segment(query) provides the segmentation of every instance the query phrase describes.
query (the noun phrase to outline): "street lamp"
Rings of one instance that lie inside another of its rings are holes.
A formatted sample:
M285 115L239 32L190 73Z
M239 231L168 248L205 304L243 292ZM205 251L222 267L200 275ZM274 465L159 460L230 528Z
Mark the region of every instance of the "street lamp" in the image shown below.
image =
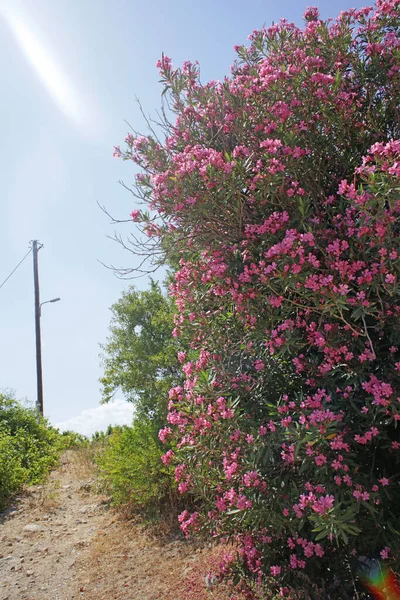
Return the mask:
M41 309L42 305L46 303L53 303L61 300L59 298L55 298L41 303L36 302L36 352L37 374L37 404L38 418L43 415L43 392L42 369L41 337L41 326L40 328ZM36 298L39 299L39 290L37 286L37 293Z
M57 302L61 300L61 298L54 298L54 299L40 303L39 307L40 317L41 315L41 309L42 305L48 303L52 303Z

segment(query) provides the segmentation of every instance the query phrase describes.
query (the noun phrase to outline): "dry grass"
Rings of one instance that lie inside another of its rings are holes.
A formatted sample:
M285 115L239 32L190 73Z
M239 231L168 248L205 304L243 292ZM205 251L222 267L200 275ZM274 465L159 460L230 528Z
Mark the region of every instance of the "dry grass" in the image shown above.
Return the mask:
M30 512L35 513L39 516L40 514L55 511L60 505L60 480L50 475L46 479L42 484L28 488L25 492L27 506Z
M114 517L97 535L87 552L81 557L79 568L82 575L80 584L86 600L131 600L136 597L145 600L228 600L232 597L228 589L214 584L209 590L206 585L206 575L216 570L222 549L214 546L205 548L183 540L167 540L147 535L139 526Z
M176 518L173 526L166 519L152 521L140 522L138 516L132 521L132 506L128 505L113 511L88 547L81 555L77 564L80 575L79 580L79 587L86 600L131 600L135 598L142 600L231 600L232 596L228 589L217 584L207 587L206 576L216 570L222 553L221 548L211 545L206 547L189 542L176 535ZM93 449L83 447L73 451L69 459L69 470L75 478L81 481L87 479L89 484L94 481L94 470Z
M37 513L37 515L54 511L60 506L61 498L60 493L61 481L72 474L73 480L82 482L82 489L86 487L88 492L94 483L93 474L95 468L93 462L93 451L89 448L83 447L70 450L67 450L61 459L58 470L49 474L42 484L30 487L25 490L25 495L27 499L27 505L30 511Z
M59 507L60 503L60 480L51 478L46 481L40 488L38 496L38 505L43 511L48 512L55 509Z
M91 446L83 446L67 451L66 458L69 464L69 472L73 475L75 479L82 481L87 480L92 480L96 467L94 463L94 451Z
M165 520L143 524L132 520L132 507L128 505L114 512L105 519L102 529L97 532L89 547L82 552L77 564L79 575L79 589L86 600L131 600L135 598L142 600L231 600L232 595L227 588L217 584L207 587L206 576L216 571L222 552L220 547L210 545L206 547L191 543L176 535L176 524L174 519L174 528ZM84 447L70 451L67 458L69 465L68 470L76 480L87 483L89 493L95 490L94 459L92 449Z

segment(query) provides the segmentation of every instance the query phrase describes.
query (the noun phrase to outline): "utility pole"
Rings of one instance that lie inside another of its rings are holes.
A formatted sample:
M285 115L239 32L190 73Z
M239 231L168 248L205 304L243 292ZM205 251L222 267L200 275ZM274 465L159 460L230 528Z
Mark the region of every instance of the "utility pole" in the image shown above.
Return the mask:
M36 358L37 380L37 400L36 404L38 415L38 417L43 416L43 392L42 369L41 342L40 315L41 308L40 305L39 279L38 270L38 252L42 246L38 244L38 240L32 240L33 261L34 281L35 311L35 321L36 343Z

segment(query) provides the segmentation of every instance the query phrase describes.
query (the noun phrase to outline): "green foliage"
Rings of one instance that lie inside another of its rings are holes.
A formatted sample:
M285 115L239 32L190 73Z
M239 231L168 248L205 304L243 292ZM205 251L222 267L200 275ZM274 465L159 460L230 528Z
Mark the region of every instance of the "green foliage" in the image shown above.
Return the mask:
M87 437L74 431L67 430L67 431L62 432L62 436L60 442L62 446L65 450L70 449L82 447L89 445L90 441Z
M107 442L108 438L114 433L122 431L127 426L123 425L108 425L106 431L95 431L91 438L91 442L96 444L99 443Z
M1 427L0 432L0 509L4 508L9 497L18 491L25 481L26 474L21 464L17 450L9 433Z
M135 418L132 427L115 428L108 438L103 451L97 458L100 470L100 478L103 487L111 495L114 504L128 504L134 509L139 509L148 514L156 513L164 507L171 509L176 502L176 494L172 468L163 464L161 460L164 449L158 439L154 421L143 418Z
M32 484L40 482L57 462L60 453L63 447L60 434L42 418L39 422L35 411L24 406L8 394L0 393L0 509L5 507L8 499L14 494L18 492L23 484Z
M108 402L120 387L127 400L135 404L136 414L158 420L161 426L165 418L167 393L170 387L182 379L176 356L180 345L172 336L174 307L173 300L162 293L160 285L152 281L149 291L138 291L133 287L123 294L120 300L112 306L112 320L110 328L111 335L102 348L102 355L104 367L104 375L101 380L104 401Z
M161 443L157 433L166 421L168 392L171 387L183 382L177 355L182 343L176 341L171 334L173 328L174 300L163 294L160 285L152 281L149 290L139 291L131 287L112 308L111 336L103 347L104 376L101 380L104 402L108 402L117 390L121 389L127 399L135 405L135 415L132 427L110 427L105 433L93 435L92 442L104 444L98 456L101 482L110 494L114 503L128 505L149 515L159 514L165 506L172 515L177 504L177 496L172 469L162 463L161 457L167 449Z

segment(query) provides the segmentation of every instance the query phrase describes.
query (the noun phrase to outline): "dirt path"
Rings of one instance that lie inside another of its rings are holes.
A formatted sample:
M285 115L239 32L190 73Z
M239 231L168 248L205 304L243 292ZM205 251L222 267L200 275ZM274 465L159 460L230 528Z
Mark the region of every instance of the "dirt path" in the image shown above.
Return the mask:
M35 600L50 599L59 600L79 598L77 560L95 537L105 518L105 512L99 498L90 493L91 483L87 478L90 473L83 465L78 466L70 454L63 459L59 470L53 473L45 485L30 489L28 493L19 499L0 519L0 600Z
M52 474L47 484L33 488L15 502L6 513L0 516L0 600L73 600L82 598L86 600L199 600L222 597L206 590L202 573L207 571L207 563L213 560L212 552L178 541L163 544L149 538L136 526L119 518L94 491L90 465L78 460L76 453L68 452L63 459L60 468Z

